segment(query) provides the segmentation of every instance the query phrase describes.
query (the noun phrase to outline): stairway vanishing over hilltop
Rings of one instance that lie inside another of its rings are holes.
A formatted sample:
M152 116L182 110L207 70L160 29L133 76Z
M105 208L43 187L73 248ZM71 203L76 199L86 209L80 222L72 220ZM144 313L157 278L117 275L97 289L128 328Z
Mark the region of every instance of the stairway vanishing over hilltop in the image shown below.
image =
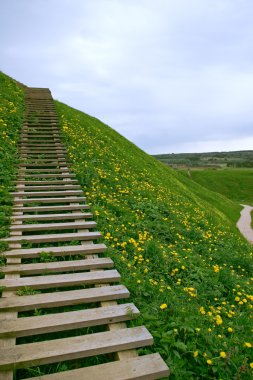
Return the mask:
M9 250L4 252L6 259L6 266L1 269L6 276L0 282L3 292L0 302L0 337L1 341L0 356L0 379L11 380L16 370L58 363L54 368L61 367L62 362L70 361L64 371L38 377L45 380L72 379L78 380L103 379L125 380L130 379L156 379L169 376L168 368L158 353L138 357L136 349L152 344L153 338L144 326L128 327L126 323L140 313L133 303L116 302L129 297L129 292L123 285L119 285L120 275L113 267L113 261L104 255L106 245L94 242L101 237L100 233L93 230L96 226L77 180L68 168L66 151L62 144L58 128L58 119L50 91L42 88L26 88L26 119L23 126L20 142L20 162L16 186L16 190L13 194L14 200L10 237L4 239L9 245ZM84 359L94 357L94 362L101 363L100 355L104 355L103 364L91 365ZM26 378L29 372L24 370Z

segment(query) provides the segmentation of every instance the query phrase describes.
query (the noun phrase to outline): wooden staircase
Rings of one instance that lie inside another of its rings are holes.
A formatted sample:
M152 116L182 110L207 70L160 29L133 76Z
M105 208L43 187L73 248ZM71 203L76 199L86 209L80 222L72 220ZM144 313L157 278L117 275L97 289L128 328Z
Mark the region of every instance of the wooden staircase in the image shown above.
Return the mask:
M96 226L74 174L70 173L66 159L66 151L62 144L58 128L58 119L50 91L42 88L26 88L26 120L22 130L20 142L20 152L21 162L19 166L14 202L10 236L3 240L9 243L9 250L5 252L6 266L1 268L5 276L0 282L0 286L4 288L0 302L0 380L11 380L15 371L21 368L27 368L68 361L79 361L79 368L37 377L44 380L59 380L73 379L77 380L110 379L120 380L141 379L158 379L169 375L168 368L158 353L138 357L136 349L152 344L153 338L144 326L128 327L126 323L140 313L133 303L116 302L130 296L125 286L119 285L120 275L113 267L113 261L104 255L106 248L105 244L93 243L102 236L99 232L93 230ZM106 363L82 367L79 359L108 354ZM59 332L70 332L69 337L55 339L52 334ZM18 338L35 336L31 342L20 342ZM90 332L84 328L93 328L100 325L99 332ZM39 289L40 293L30 294Z

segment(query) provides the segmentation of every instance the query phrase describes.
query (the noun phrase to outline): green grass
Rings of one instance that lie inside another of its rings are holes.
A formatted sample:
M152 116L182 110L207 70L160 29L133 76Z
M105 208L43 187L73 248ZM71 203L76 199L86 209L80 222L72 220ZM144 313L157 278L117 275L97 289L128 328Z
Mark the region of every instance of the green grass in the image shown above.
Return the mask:
M203 186L210 190L217 192L221 194L235 202L244 204L248 204L253 206L253 169L225 169L223 170L191 170L191 178L198 183Z
M240 208L233 202L206 189L183 175L172 170L146 154L110 128L98 120L56 101L56 106L60 117L62 134L71 160L71 166L83 187L98 223L98 229L103 232L108 248L108 253L113 259L122 276L122 280L130 290L132 299L142 314L133 324L145 323L156 340L153 347L140 350L140 353L155 351L160 352L172 370L171 379L248 379L250 375L251 349L244 344L249 342L252 326L251 320L252 304L251 288L252 264L252 247L247 244L234 227ZM219 355L225 351L225 359Z
M12 181L15 179L16 167L18 160L17 144L22 123L24 108L24 97L23 90L10 78L0 72L0 238L4 237L8 234L9 220L11 214L12 198L9 192L13 189L13 185ZM0 252L6 248L6 244L0 241Z

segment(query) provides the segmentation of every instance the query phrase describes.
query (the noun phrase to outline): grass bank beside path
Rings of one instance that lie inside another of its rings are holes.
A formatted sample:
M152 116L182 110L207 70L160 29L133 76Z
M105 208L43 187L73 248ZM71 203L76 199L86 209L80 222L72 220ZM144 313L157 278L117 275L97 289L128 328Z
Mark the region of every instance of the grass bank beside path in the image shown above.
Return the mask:
M12 182L15 178L16 169L16 165L18 162L18 154L17 145L22 124L24 108L24 93L21 87L18 86L14 80L0 72L0 238L7 236L9 227L12 203L12 198L9 193L13 187ZM0 252L4 250L6 246L3 242L0 242Z
M203 186L210 190L217 192L234 201L240 204L240 203L247 204L253 206L253 167L248 169L230 169L208 170L191 170L190 173L192 179Z
M252 248L241 236L232 225L231 221L239 211L238 206L233 203L175 172L148 155L97 119L58 102L55 102L60 119L60 128L71 162L71 167L79 179L108 247L108 254L112 257L125 285L130 289L132 299L141 312L141 316L131 323L136 325L144 323L156 339L153 348L143 349L139 352L159 351L172 370L171 379L190 380L202 379L245 380L250 379L253 365L252 350L253 342L249 340L252 335Z

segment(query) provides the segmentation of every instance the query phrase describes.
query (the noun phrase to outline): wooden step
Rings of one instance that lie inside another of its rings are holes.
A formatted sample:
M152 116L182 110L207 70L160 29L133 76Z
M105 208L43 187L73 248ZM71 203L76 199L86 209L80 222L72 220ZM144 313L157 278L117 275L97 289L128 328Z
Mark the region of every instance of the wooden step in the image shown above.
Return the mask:
M56 247L46 247L40 248L18 249L14 249L7 251L3 252L3 255L8 258L24 258L22 259L31 258L39 258L41 252L53 254L53 256L62 256L83 255L96 254L105 252L107 248L104 244L89 244L85 245L68 246Z
M125 350L151 345L153 343L153 339L151 335L145 327L139 326L141 327L125 328L114 331L103 332L82 336L52 340L49 341L18 345L10 348L0 349L0 369L4 370L16 368L22 368L30 366L34 366L72 359L82 358Z
M112 286L107 286L101 287L67 291L61 291L50 293L45 293L32 295L16 296L1 298L0 307L0 311L10 310L14 310L18 312L44 308L50 308L90 303L122 299L127 298L130 296L129 292L125 286L121 285L116 285Z
M60 214L51 214L31 215L19 215L17 216L15 215L11 218L13 222L16 221L41 221L54 220L52 221L58 220L62 220L83 219L90 218L94 215L91 213L65 213Z
M7 238L1 239L1 241L5 241L11 243L20 243L25 242L36 243L57 242L70 241L75 240L73 241L86 240L93 240L101 238L102 235L98 232L78 232L76 233L70 233L48 234L20 236L12 236Z
M66 155L67 153L65 149L63 148L49 149L45 148L41 149L25 148L20 147L19 152L20 154L27 153L28 155L32 155L44 154L48 156L51 155L56 155L56 153L59 154Z
M113 261L109 258L96 258L92 259L76 260L69 261L65 261L47 262L27 264L14 265L0 266L0 272L7 274L12 273L20 273L20 275L44 274L53 273L77 271L88 270L102 268L109 268L113 267Z
M70 190L81 189L80 186L81 185L65 185L66 182L62 182L61 181L62 185L51 185L43 186L45 185L33 186L26 186L21 188L20 191L24 189L24 194L28 193L27 192L27 191L34 190L34 192L40 191L43 190L49 190L49 191L53 190L57 191L58 190Z
M34 181L28 180L17 180L16 183L17 187L19 185L36 185L33 187L36 188L35 186L40 185L55 185L53 184L62 185L65 189L65 183L67 186L66 185L66 189L69 184L78 184L78 181L73 179L67 180L69 181L65 181L63 179L59 180L55 180L43 181L38 180ZM25 189L27 188L26 186Z
M45 198L27 198L29 199L23 198L17 199L13 201L14 204L19 203L25 204L30 203L75 203L84 202L86 201L86 197L81 197L83 196L77 197L72 197L68 196L70 197L63 197Z
M57 175L66 172L68 173L70 171L69 168L63 167L59 167L55 166L55 168L47 168L43 167L39 168L31 168L21 167L19 171L19 175L27 175L32 176L33 174L37 174L39 173L41 175L45 173L54 173Z
M21 278L9 279L0 279L0 286L4 286L8 290L16 290L21 289L27 287L34 289L48 289L56 287L63 287L94 284L117 282L121 279L120 275L117 270L113 269L111 270L97 271L80 273L68 274L47 275L43 276L25 277Z
M95 365L93 366L46 375L39 377L39 380L67 380L71 379L78 380L140 380L154 380L164 378L168 378L169 374L169 370L165 363L159 354L150 354L143 356L133 357L118 361L102 364Z
M21 198L23 197L32 196L58 196L58 195L62 196L79 195L83 194L83 191L81 190L69 190L63 191L63 189L62 189L58 191L46 191L28 192L15 192L11 193L13 196Z
M18 167L24 167L28 168L35 167L39 167L43 166L43 167L67 166L68 164L65 158L60 158L42 159L38 159L29 157L24 157L24 158L26 161L22 163L18 165L20 166ZM28 159L29 161L28 163L27 161Z
M79 222L58 223L32 224L27 224L13 225L10 227L10 231L49 231L56 230L60 231L61 230L82 229L86 229L95 228L97 225L97 223L93 221L84 222L86 221L81 221ZM53 219L52 216L51 219Z
M70 178L75 178L75 174L61 173L50 174L46 174L42 173L43 174L36 174L29 173L25 174L20 174L18 177L18 182L24 178L30 177L37 178Z
M26 212L36 212L55 211L64 211L88 209L90 208L88 205L84 204L80 204L76 205L70 205L62 206L64 205L56 206L42 206L36 207L32 206L30 207L20 207L22 206L13 207L13 211L16 212L16 211L19 212L20 211L25 213Z
M33 317L17 318L14 320L2 320L0 327L0 338L9 336L18 337L36 335L47 333L77 329L92 326L96 326L125 321L129 320L139 315L139 310L131 303L128 304L109 306L77 311L74 311Z

